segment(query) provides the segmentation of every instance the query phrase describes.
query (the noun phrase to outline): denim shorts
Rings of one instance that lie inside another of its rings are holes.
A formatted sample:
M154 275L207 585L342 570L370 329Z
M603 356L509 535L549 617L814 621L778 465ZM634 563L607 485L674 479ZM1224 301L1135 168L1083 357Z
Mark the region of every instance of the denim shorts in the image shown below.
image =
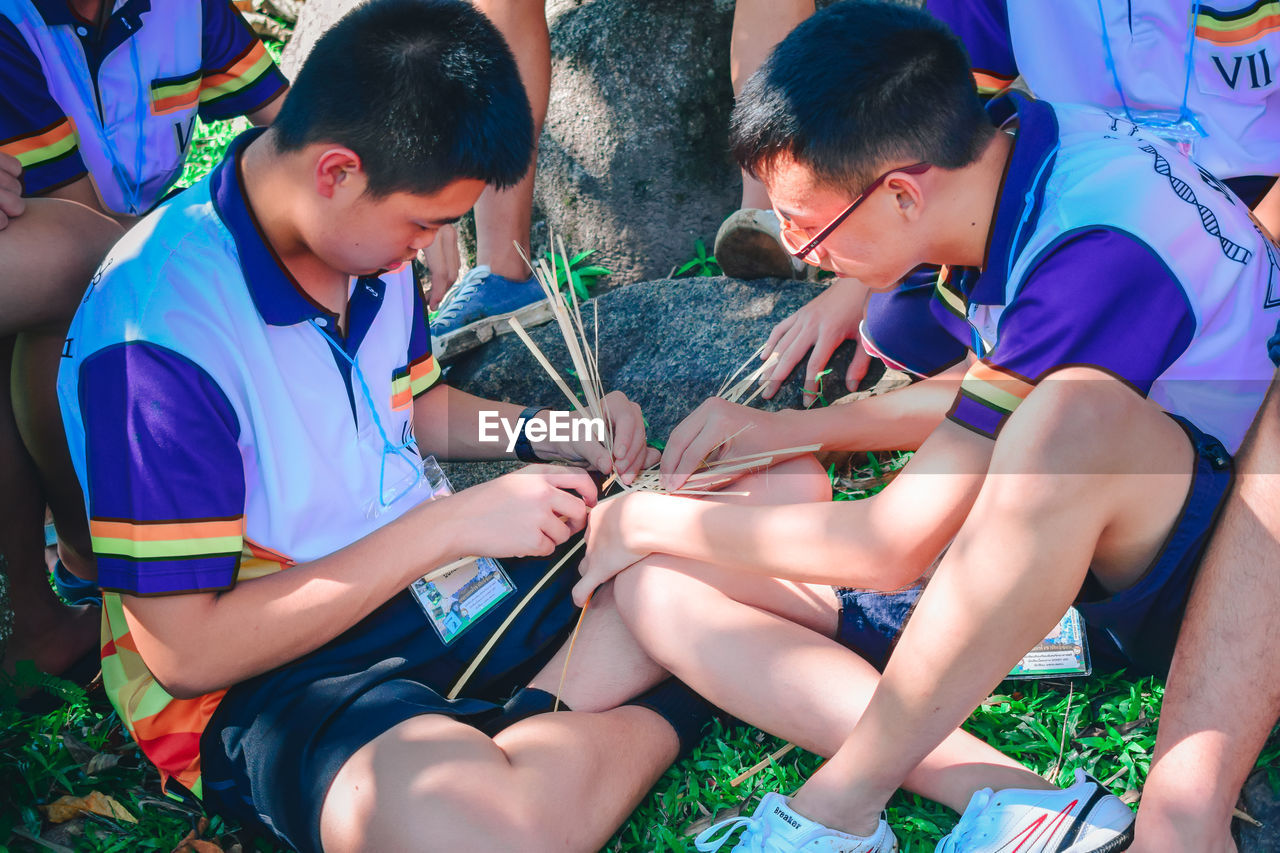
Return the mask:
M447 646L442 643L414 598L406 590L328 644L295 661L230 688L205 729L201 742L203 797L206 807L258 832L266 832L302 851L320 851L320 814L324 799L339 770L360 748L403 721L423 714L445 714L481 726L499 714L501 703L526 684L559 648L578 617L569 593L577 577L576 560L569 561L534 594L535 586L564 552L564 547L550 558L502 560L516 590ZM527 595L532 596L475 672L463 695L452 701L445 696L495 630Z
M1086 624L1093 663L1097 669L1126 668L1135 673L1167 675L1183 614L1201 559L1233 479L1233 461L1221 443L1183 419L1175 416L1197 452L1191 485L1179 515L1164 544L1140 579L1128 589L1108 595L1089 572L1075 603ZM926 582L922 580L896 591L836 588L841 607L836 639L882 670L917 602Z

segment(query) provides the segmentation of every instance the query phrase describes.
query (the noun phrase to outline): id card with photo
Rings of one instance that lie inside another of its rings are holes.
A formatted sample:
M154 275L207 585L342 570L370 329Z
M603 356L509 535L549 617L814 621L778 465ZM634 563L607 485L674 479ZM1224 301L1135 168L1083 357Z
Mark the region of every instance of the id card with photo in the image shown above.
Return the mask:
M429 581L422 577L411 584L410 590L443 643L449 644L516 589L500 564L494 559L486 557L473 560L464 565Z
M1035 679L1039 678L1088 676L1092 671L1083 619L1074 607L1069 609L1047 637L1026 654L1010 673L1009 678Z
M427 575L414 581L408 588L442 642L447 645L482 618L515 590L515 586L499 562L492 557L474 558L443 575L428 580ZM433 455L423 459L423 478L432 488L432 500L453 494L452 488Z

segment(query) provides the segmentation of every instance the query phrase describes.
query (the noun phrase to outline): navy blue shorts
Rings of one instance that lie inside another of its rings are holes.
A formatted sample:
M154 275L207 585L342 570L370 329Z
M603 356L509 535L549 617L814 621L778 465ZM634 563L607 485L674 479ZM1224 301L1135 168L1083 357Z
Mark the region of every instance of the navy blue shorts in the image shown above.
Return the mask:
M1096 669L1128 668L1132 673L1167 674L1185 607L1200 561L1230 487L1234 464L1222 444L1179 417L1174 417L1196 449L1196 463L1191 485L1179 516L1162 549L1133 587L1108 596L1090 572L1075 603L1086 623L1092 659ZM842 588L835 589L842 605L836 638L882 671L925 585L923 581L892 592Z
M205 806L252 829L266 830L301 851L320 851L320 813L326 793L340 768L358 749L405 720L424 714L446 714L480 726L496 715L501 703L524 685L560 647L578 617L569 592L578 575L575 560L568 561L529 601L481 664L458 700L444 698L494 631L530 592L565 550L548 559L511 559L502 562L517 590L447 646L441 642L416 601L405 590L347 632L305 657L229 689L200 740Z

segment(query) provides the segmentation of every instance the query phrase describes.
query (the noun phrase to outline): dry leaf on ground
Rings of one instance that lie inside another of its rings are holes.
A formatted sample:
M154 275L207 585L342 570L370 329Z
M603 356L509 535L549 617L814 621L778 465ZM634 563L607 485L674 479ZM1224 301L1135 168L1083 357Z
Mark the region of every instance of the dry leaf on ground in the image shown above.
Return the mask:
M86 812L130 823L137 823L137 819L123 806L111 797L100 792L94 791L84 797L64 796L46 806L40 807L51 823L62 823Z

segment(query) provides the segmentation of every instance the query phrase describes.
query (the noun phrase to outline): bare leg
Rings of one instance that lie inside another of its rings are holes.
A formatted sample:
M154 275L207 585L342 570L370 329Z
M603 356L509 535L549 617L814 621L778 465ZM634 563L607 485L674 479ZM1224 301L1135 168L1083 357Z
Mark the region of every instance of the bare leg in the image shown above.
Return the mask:
M0 341L4 341L0 361L0 481L6 485L6 510L0 514L0 551L7 557L15 631L5 655L6 669L19 660L31 659L43 670L59 674L97 642L98 613L87 608L67 609L50 590L43 555L44 503L50 502L76 570L93 572L81 493L70 464L56 398L55 381L63 332L94 270L121 231L114 222L76 203L30 198L26 212L0 233L0 269L5 269L4 286L0 291Z
M738 0L735 7L730 48L730 75L735 98L739 95L746 81L762 64L774 47L798 24L813 14L815 9L814 0ZM743 182L742 208L769 209L770 202L762 184L744 173Z
M1091 369L1070 369L1041 384L1012 416L997 442L989 473L976 503L918 605L863 716L836 755L801 790L794 803L800 812L832 827L864 835L875 827L881 809L914 767L953 731L1010 669L1021 653L1043 637L1072 601L1091 566L1105 587L1116 591L1133 584L1161 547L1187 495L1193 461L1191 445L1176 424L1119 382Z
M96 569L89 535L84 501L65 440L56 395L56 378L66 333L66 323L58 323L17 336L14 349L12 368L12 407L18 430L39 474L45 500L49 505L58 530L59 556L74 573L85 578L96 577Z
M36 467L45 496L58 527L60 555L72 572L91 579L96 573L84 510L84 502L65 441L56 394L56 380L66 328L98 264L123 232L118 223L82 205L54 199L31 199L26 213L0 235L0 266L13 286L0 293L2 334L18 332L13 354L11 398L14 416L23 442ZM32 246L41 248L38 254L31 251Z
M530 682L530 686L559 696L568 708L578 711L601 711L614 708L668 677L668 673L643 652L620 617L614 599L613 584L606 584L597 589L587 609L570 656L567 642ZM565 679L561 691L561 676Z
M341 769L325 800L320 823L324 849L330 852L372 850L438 850L587 851L599 849L675 757L678 743L669 725L649 709L629 706L605 712L542 714L517 723L492 739L463 723L435 715L417 717L391 729L357 752Z
M1280 685L1274 675L1280 663L1280 626L1273 615L1280 596L1280 396L1274 383L1240 456L1235 489L1202 564L1182 628L1167 684L1153 761L1138 816L1136 841L1130 850L1148 853L1224 853L1236 849L1228 831L1231 815L1240 790L1280 712Z
M616 582L624 617L649 654L713 703L748 722L823 756L831 756L839 747L862 714L880 676L864 659L835 642L839 606L831 587L749 576L699 565L663 555L646 561L619 575ZM979 788L1049 787L1045 780L976 738L956 730L907 776L907 788L960 811ZM788 476L775 478L797 486L790 496L798 502L829 498L825 472L809 458L778 467ZM803 469L810 467L812 493L802 491ZM741 482L742 489L755 487L763 476L757 475Z
M49 586L44 557L43 527L45 504L37 473L21 441L9 407L0 404L0 482L4 482L4 509L0 514L0 553L4 554L8 567L9 595L13 613L13 633L4 649L3 670L11 672L16 661L31 660L42 671L59 674L92 648L97 638L98 613L88 608L71 609L62 605ZM8 401L12 338L0 340L0 400Z
M474 4L488 17L505 37L515 57L532 109L534 121L535 161L524 178L513 188L502 191L486 189L475 208L477 239L477 265L489 265L495 274L519 282L529 277L529 270L516 248L517 243L528 254L536 161L536 146L546 115L549 97L551 68L549 39L544 0L473 0Z

